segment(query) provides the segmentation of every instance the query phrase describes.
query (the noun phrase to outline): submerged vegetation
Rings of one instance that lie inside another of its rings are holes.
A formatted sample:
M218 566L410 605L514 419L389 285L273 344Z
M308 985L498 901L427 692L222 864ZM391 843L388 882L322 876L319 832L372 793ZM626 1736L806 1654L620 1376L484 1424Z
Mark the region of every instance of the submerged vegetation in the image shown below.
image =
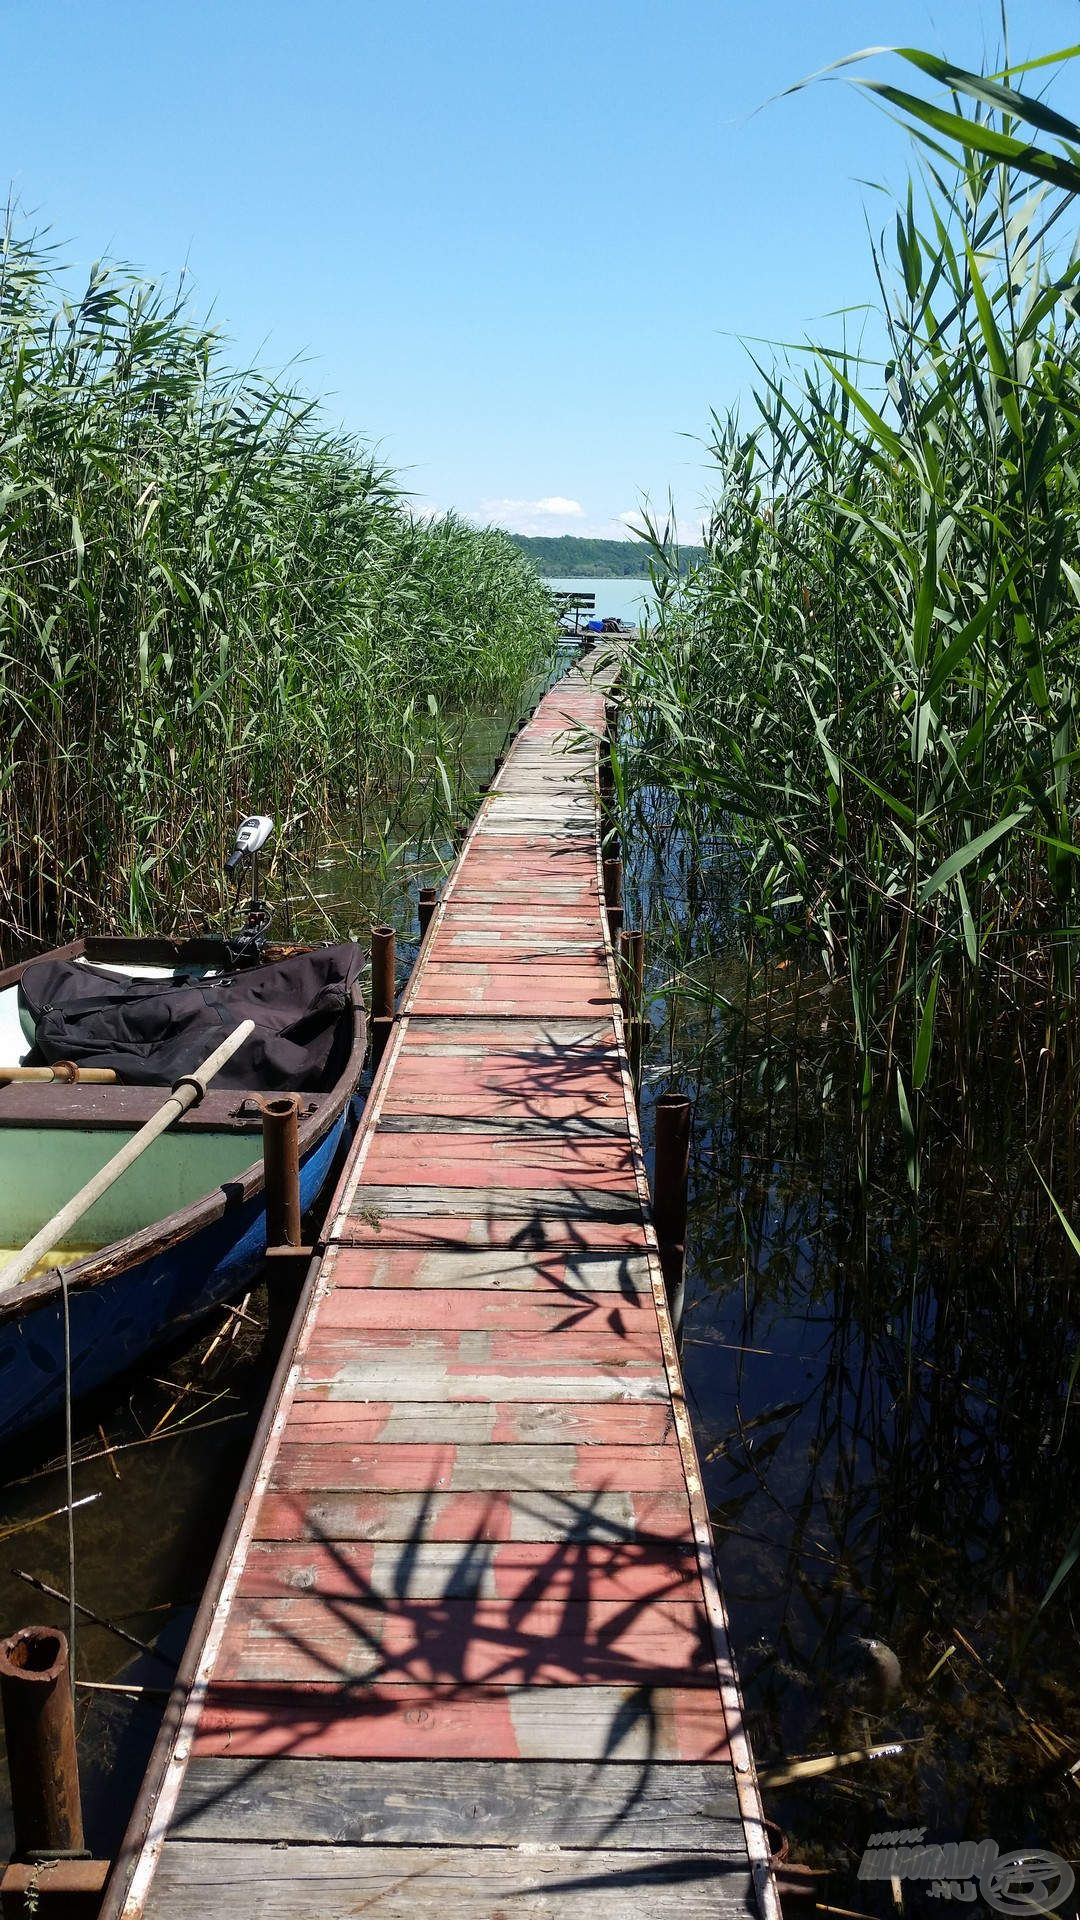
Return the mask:
M96 266L82 295L71 299L51 251L9 227L0 252L0 704L6 728L0 765L0 950L66 938L77 924L132 931L175 924L192 876L216 871L230 826L254 806L316 829L335 811L364 805L420 765L443 829L452 802L448 715L474 705L510 701L543 661L552 630L550 606L535 572L505 535L448 518L422 521L411 515L395 478L360 442L322 427L314 403L292 387L228 367L218 337L194 318L186 298L116 269Z
M791 1788L776 1811L825 1863L855 1871L867 1828L942 1822L942 1837L989 1832L1071 1851L1077 1842L1075 1604L1080 1462L1076 1445L1078 1109L1080 526L1080 257L1075 246L1080 130L1006 76L991 82L910 50L905 57L946 90L943 99L875 87L920 141L921 168L869 263L879 293L856 348L845 338L810 351L806 369L759 364L752 415L713 418L715 494L704 560L685 577L664 527L648 521L656 604L626 663L619 778L639 904L661 936L672 1073L697 1097L697 1266L687 1314L687 1378L695 1398L760 1760L904 1740L902 1757ZM851 1662L860 1635L898 1650L904 1685L886 1704L854 1686Z

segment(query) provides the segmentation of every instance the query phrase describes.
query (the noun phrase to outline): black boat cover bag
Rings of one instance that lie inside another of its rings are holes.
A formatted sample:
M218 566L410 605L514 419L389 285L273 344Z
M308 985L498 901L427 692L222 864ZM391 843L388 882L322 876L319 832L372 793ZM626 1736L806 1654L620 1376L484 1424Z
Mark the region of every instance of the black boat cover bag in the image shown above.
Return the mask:
M122 1084L169 1085L194 1070L243 1019L253 1019L256 1030L214 1079L214 1087L256 1091L329 1089L344 1067L352 1040L351 1023L342 1021L361 962L361 951L351 943L297 953L280 961L210 978L140 979L117 975L73 960L45 958L27 965L19 982L19 998L36 1022L34 1057L46 1064L63 1061L114 1069Z

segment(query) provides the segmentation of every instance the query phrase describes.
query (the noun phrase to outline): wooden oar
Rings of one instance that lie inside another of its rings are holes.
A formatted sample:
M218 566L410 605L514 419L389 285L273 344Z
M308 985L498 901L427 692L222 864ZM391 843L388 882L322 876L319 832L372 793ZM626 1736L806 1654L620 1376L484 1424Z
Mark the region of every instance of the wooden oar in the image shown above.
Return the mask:
M163 1132L204 1093L207 1085L255 1029L253 1020L242 1022L193 1074L182 1076L160 1109L130 1139L23 1248L15 1258L0 1271L0 1288L6 1289L24 1280L34 1268L71 1230L75 1224Z
M71 1062L61 1062L46 1066L34 1067L0 1065L0 1082L33 1083L57 1083L116 1084L117 1074L113 1069L83 1067Z

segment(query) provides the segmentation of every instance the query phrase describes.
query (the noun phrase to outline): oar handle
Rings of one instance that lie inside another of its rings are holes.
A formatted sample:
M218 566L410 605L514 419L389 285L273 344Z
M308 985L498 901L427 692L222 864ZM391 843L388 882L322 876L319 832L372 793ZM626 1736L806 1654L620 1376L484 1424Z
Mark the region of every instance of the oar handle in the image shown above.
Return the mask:
M23 1248L13 1261L0 1272L0 1286L6 1290L20 1283L113 1184L175 1119L201 1097L207 1085L254 1031L254 1022L248 1019L239 1025L192 1074L182 1078L159 1109Z
M83 1067L71 1062L60 1062L45 1066L36 1067L0 1065L0 1082L62 1084L116 1084L117 1075L114 1069Z

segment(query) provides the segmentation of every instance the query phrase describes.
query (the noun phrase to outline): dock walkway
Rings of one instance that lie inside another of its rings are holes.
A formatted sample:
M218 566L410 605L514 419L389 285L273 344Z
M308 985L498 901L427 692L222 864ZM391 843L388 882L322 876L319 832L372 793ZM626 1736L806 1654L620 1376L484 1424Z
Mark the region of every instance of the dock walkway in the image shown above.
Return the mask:
M545 697L483 804L426 939L352 1153L253 1481L148 1795L104 1911L154 1920L287 1920L362 1913L366 1920L692 1920L778 1911L652 1226L602 893L596 771L606 696L579 669Z

